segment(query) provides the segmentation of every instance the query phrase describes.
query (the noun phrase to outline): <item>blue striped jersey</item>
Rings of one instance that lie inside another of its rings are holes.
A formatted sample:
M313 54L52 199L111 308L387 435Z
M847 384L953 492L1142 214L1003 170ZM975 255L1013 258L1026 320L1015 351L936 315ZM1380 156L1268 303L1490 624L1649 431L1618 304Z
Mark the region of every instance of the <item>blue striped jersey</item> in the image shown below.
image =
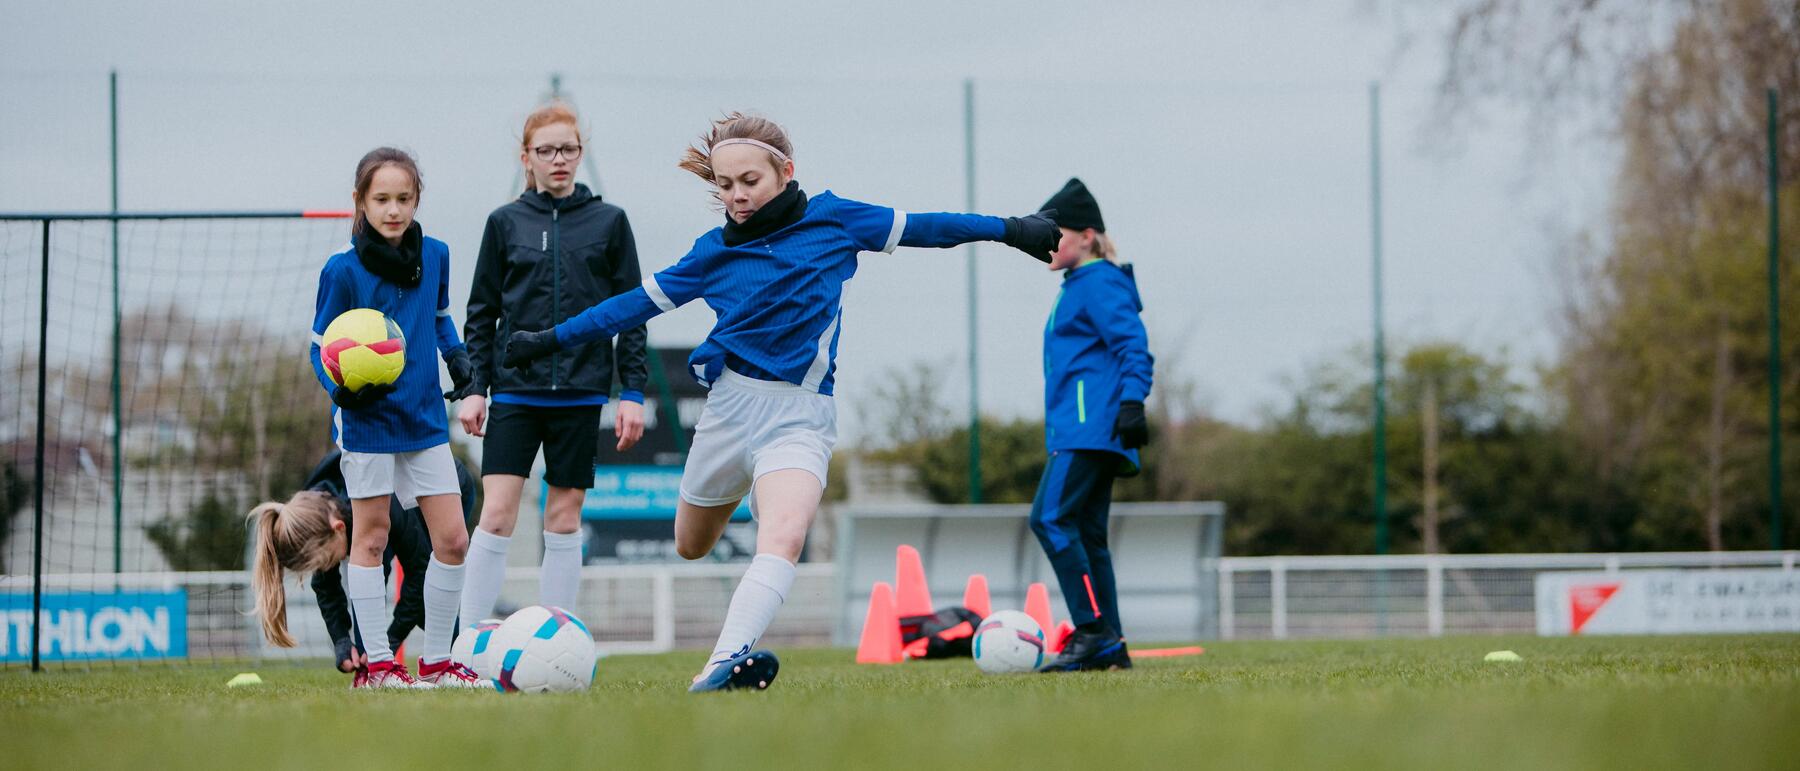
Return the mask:
M327 373L320 355L325 329L341 312L356 308L373 308L397 323L406 340L404 369L395 384L396 390L376 404L364 410L342 410L332 405L331 439L343 450L370 453L412 452L449 442L446 408L442 398L436 354L448 355L463 347L449 309L449 250L445 243L426 236L421 239L422 275L419 286L407 289L368 272L351 245L328 259L320 274L310 355L315 374L328 393L337 387Z
M751 377L791 383L825 395L832 394L843 315L842 298L846 283L854 276L859 252L891 252L898 246L949 247L972 241L1001 239L1005 227L1002 219L985 215L945 213L915 214L841 198L828 191L809 199L801 219L767 236L734 246L725 246L722 228L715 228L697 239L689 253L672 266L647 278L640 288L609 299L556 326L557 341L566 348L613 335L694 300L704 300L717 316L715 326L689 359L690 373L703 385L710 385L726 366Z

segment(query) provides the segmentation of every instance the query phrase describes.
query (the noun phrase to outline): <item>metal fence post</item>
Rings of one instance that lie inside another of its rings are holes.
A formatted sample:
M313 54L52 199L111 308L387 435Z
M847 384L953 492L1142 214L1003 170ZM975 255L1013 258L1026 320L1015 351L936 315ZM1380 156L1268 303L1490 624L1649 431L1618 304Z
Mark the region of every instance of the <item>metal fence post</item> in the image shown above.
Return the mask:
M1232 640L1235 636L1234 571L1229 564L1221 563L1219 570L1218 593L1218 607L1221 639Z
M652 641L657 650L663 652L673 650L675 646L675 629L673 588L674 580L673 571L665 566L653 575L653 628Z
M1286 563L1278 560L1271 567L1271 635L1276 639L1287 639L1287 631Z
M1441 637L1443 633L1444 619L1443 596L1443 566L1441 560L1434 557L1427 561L1426 572L1427 579L1426 592L1428 635L1432 637Z

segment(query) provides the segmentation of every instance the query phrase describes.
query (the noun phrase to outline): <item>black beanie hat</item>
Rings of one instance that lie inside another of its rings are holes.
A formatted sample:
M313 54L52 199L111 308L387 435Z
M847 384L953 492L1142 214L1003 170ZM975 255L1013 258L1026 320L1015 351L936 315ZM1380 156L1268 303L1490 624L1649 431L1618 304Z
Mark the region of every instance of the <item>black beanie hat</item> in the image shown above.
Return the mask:
M1104 223L1098 203L1079 178L1071 178L1062 189L1050 198L1041 208L1058 210L1054 217L1059 226L1077 230L1092 228L1100 232L1105 233Z

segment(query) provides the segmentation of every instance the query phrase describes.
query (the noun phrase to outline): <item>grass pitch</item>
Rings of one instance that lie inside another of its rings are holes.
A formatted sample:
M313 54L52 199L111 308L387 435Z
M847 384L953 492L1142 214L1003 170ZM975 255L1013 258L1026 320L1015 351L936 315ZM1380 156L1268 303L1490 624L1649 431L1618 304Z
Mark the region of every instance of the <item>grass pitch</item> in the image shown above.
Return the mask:
M984 677L966 660L858 667L844 650L782 650L783 674L769 692L690 696L683 689L702 657L696 653L608 658L590 693L534 697L491 693L360 693L327 665L262 664L263 687L227 690L225 680L251 666L180 666L0 673L0 752L7 768L493 768L1088 768L1790 768L1800 754L1800 635L1666 638L1467 638L1354 642L1249 642L1209 644L1203 657L1143 660L1130 673ZM1522 664L1483 664L1483 653L1508 647L1523 655Z

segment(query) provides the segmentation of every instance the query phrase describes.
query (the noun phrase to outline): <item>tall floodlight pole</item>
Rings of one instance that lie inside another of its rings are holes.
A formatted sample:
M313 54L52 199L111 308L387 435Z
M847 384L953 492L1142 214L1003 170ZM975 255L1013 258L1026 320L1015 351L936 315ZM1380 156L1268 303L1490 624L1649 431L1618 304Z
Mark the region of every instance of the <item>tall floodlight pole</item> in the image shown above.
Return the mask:
M982 503L981 447L980 438L979 409L977 249L972 243L966 246L968 306L969 427L968 461L969 465L969 499L971 503ZM974 112L974 84L972 78L965 80L963 85L964 116L966 211L976 211L975 123Z
M1374 457L1373 500L1376 528L1376 554L1386 554L1389 550L1389 514L1386 504L1387 472L1385 417L1386 410L1385 389L1385 352L1383 318L1382 243L1379 105L1379 83L1371 83L1369 88L1370 112L1372 275L1373 288L1374 378L1373 451Z
M1783 549L1782 438L1780 390L1781 386L1780 301L1780 247L1778 179L1778 132L1777 91L1772 87L1767 90L1767 128L1768 136L1767 165L1769 208L1769 229L1767 258L1769 323L1769 426L1770 438L1769 461L1770 528L1770 549L1777 550Z
M111 388L113 427L112 447L113 495L113 569L115 574L122 572L122 497L123 493L122 466L122 415L123 409L121 379L121 317L119 219L111 219L112 281L112 361ZM112 214L119 213L118 84L117 71L109 72L110 156L110 201Z

